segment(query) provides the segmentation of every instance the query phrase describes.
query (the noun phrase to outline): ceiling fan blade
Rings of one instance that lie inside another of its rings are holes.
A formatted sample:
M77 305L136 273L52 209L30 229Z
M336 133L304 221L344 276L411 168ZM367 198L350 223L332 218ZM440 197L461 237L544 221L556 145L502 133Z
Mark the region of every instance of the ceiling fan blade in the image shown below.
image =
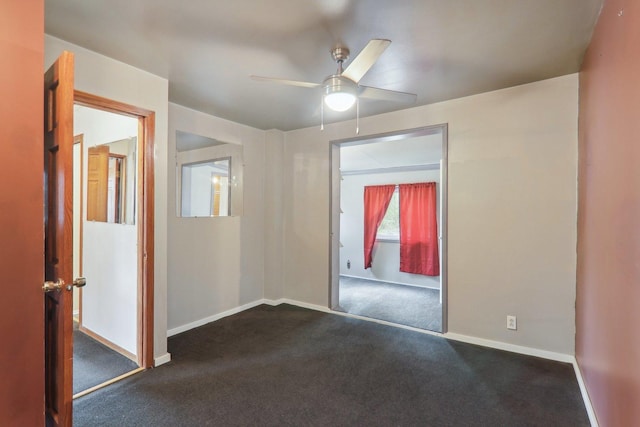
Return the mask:
M390 40L382 39L372 39L358 55L352 60L347 68L343 71L342 75L358 83L363 76L367 73L391 42Z
M360 97L369 99L389 101L407 103L415 103L417 98L416 94L402 92L366 86L359 86L360 90L359 95Z
M251 75L250 78L254 80L259 81L269 82L287 85L294 86L312 88L320 87L322 85L315 83L305 82L276 78L266 77Z

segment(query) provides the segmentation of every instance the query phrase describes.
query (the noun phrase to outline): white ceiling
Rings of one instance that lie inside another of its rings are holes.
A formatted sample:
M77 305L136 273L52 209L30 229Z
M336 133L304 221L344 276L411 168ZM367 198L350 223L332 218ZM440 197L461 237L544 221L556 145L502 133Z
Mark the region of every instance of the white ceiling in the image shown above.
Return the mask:
M320 121L320 93L313 89L283 86L250 80L249 75L253 74L319 83L336 69L328 51L338 43L349 47L353 57L373 38L387 38L393 42L362 80L361 84L417 94L417 106L577 72L601 7L602 0L237 0L101 0L47 0L45 4L45 27L46 33L111 57L168 79L170 101L217 116L259 128L287 130L318 125ZM369 115L411 107L391 102L366 100L361 103L361 115ZM324 119L331 121L352 118L355 112L329 113Z
M438 163L442 157L442 133L438 132L434 134L370 143L340 146L340 171L349 172L390 168L396 168L423 165L432 165Z

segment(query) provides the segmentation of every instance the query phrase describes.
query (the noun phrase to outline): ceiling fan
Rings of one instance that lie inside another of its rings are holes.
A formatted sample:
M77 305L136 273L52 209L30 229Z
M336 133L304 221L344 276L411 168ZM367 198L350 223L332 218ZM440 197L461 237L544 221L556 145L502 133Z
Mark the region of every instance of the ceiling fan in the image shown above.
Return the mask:
M331 50L332 57L339 65L336 73L325 78L322 83L314 83L267 77L251 75L252 80L263 81L309 88L322 88L322 97L325 105L335 111L341 112L349 109L361 98L400 102L415 102L417 96L414 94L360 85L359 82L375 63L392 41L384 39L371 39L365 47L350 63L344 70L343 63L349 58L350 50L345 47L336 47Z

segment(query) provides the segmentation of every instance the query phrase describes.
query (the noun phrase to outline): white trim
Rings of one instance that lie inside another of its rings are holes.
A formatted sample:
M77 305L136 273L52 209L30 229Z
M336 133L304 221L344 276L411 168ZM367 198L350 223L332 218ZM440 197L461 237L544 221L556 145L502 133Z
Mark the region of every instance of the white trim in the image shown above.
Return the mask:
M76 399L89 394L100 389L119 381L129 377L145 370L145 368L140 367L125 373L119 376L106 381L102 383L80 392L73 395L71 399Z
M448 339L488 347L520 354L528 355L542 358L567 363L572 363L575 359L572 355L544 350L497 341L453 333L447 333L443 336Z
M399 244L400 242L399 238L399 234L393 234L395 235L378 233L377 232L375 241L378 242L382 243Z
M220 319L246 310L265 303L265 299L261 299L217 314L212 315L202 319L194 321L184 325L173 328L167 331L167 337L169 337L206 324Z
M171 354L169 353L165 353L164 355L154 358L154 367L157 367L163 364L167 363L171 361Z
M587 390L581 371L576 359L573 357L573 365L576 376L578 383L583 399L588 416L592 427L599 427L599 424Z

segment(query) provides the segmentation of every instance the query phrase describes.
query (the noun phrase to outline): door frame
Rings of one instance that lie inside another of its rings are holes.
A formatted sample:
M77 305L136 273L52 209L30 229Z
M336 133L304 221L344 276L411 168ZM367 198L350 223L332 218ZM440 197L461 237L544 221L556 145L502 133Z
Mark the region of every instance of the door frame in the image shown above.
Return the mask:
M138 149L140 154L137 159L137 169L141 178L137 181L138 206L136 217L138 228L138 259L137 320L138 324L137 353L138 365L143 368L150 368L154 366L154 148L155 126L155 112L149 110L84 92L75 89L74 94L74 104L136 118L138 122Z
M329 220L329 273L328 300L330 309L335 310L339 307L340 237L340 196L341 184L340 161L340 147L345 146L397 140L440 133L442 134L442 151L440 165L440 234L439 238L441 255L440 259L442 322L442 329L441 334L445 334L448 329L448 230L447 222L448 213L448 123L420 127L371 135L360 136L330 141Z
M77 272L79 277L83 277L83 221L82 221L84 213L84 195L82 189L84 178L83 170L84 162L83 154L84 150L84 134L74 135L73 150L75 150L75 146L79 145L80 152L79 159L79 169L78 167L80 184L79 199L78 204L79 204L78 245L78 270ZM78 296L78 323L82 325L82 296L83 288L77 288ZM74 215L75 213L75 199L76 195L74 193Z

